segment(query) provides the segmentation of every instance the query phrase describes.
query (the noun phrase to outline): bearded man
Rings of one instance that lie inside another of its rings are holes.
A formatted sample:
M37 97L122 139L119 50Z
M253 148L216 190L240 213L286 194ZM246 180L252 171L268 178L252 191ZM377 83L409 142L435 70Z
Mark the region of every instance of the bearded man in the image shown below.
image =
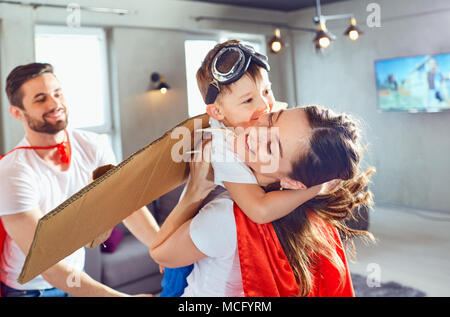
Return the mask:
M17 282L26 255L31 245L36 227L40 218L85 186L90 182L92 172L101 165L115 164L115 157L110 147L100 136L95 133L67 128L68 112L61 86L53 72L53 68L50 64L32 63L14 68L7 78L6 91L10 104L10 114L22 122L25 132L25 136L16 147L7 153L0 161L0 218L6 232L3 251L0 255L0 271L1 293L2 297L17 296L127 296L96 281L83 272L85 257L84 247L80 249L32 280L22 285ZM147 208L143 207L124 220L124 225L141 241L149 247L158 228L155 220ZM79 283L70 283L76 275Z

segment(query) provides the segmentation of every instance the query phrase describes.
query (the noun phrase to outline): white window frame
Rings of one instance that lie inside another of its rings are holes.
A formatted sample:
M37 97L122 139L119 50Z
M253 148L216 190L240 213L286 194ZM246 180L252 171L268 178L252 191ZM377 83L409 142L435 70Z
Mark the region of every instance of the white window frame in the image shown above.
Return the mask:
M106 134L109 138L117 158L121 159L121 146L117 140L117 131L115 131L115 127L113 113L113 102L111 94L111 86L109 64L109 48L107 40L107 33L105 29L98 27L79 27L77 28L64 26L44 25L35 25L35 36L42 35L48 35L54 37L62 36L63 37L67 37L79 35L93 35L99 38L100 46L100 56L102 83L104 124L95 126L79 127L79 129L85 130L101 134Z

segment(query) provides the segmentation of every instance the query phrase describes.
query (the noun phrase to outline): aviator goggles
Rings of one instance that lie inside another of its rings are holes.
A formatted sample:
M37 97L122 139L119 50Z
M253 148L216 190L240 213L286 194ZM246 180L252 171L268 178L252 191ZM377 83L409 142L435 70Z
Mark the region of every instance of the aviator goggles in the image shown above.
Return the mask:
M205 100L206 104L212 104L216 99L220 91L219 84L224 85L230 84L240 79L246 72L251 62L255 62L258 66L262 67L268 71L270 71L270 67L268 63L268 59L265 55L257 53L252 46L244 44L232 44L234 45L227 46L218 51L212 60L210 72L211 74L212 80L209 85ZM225 64L230 65L224 69Z

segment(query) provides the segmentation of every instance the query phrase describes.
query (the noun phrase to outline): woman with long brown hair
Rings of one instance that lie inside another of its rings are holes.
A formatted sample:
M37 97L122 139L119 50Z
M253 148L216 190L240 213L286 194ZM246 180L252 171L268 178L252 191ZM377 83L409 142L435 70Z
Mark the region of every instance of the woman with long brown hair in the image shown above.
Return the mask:
M352 212L361 205L370 206L373 197L367 188L373 169L359 171L362 150L356 122L347 114L338 114L318 106L308 106L263 115L257 125L277 130L276 152L272 144L251 141L247 133L240 135L254 152L265 151L278 156L278 170L264 173L264 162L252 160L245 162L254 172L259 184L269 190L280 189L280 182L285 189L296 189L324 183L339 178L339 184L329 192L321 194L299 207L288 215L268 225L257 225L249 221L227 194L222 195L205 206L195 215L200 204L212 188L212 183L205 180L210 168L207 163L191 163L191 176L184 195L161 228L160 234L151 250L152 258L165 267L177 267L194 263L194 270L188 278L188 285L183 296L352 296L353 292L347 264L340 236L347 242L351 236L362 235L372 238L368 232L349 229L342 221L352 216Z
M371 176L376 169L371 168L363 172L359 171L359 165L363 149L359 143L360 133L355 120L346 114L336 114L330 110L315 105L303 108L306 113L311 130L309 145L310 149L294 164L291 178L300 180L308 187L333 179L342 179L341 185L329 194L317 196L299 207L285 217L273 222L274 228L299 284L302 296L310 294L313 284L313 268L317 263L319 256L324 257L339 271L339 285L343 284L345 277L345 264L338 254L339 249L336 245L336 241L327 239L329 235L322 231L336 228L344 241L350 243L354 252L352 237L361 236L369 240L373 240L373 236L367 231L355 230L346 226L344 220L352 218L354 211L361 206L370 207L373 202L371 193L367 188Z

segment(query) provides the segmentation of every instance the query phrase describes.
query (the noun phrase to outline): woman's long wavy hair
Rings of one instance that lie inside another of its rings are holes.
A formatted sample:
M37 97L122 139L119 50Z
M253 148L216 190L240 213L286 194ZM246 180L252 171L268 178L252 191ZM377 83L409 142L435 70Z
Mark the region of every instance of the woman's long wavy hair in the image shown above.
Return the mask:
M359 129L354 119L345 114L337 114L330 110L319 106L304 106L312 132L309 141L309 149L294 163L291 178L302 182L308 187L334 179L343 180L332 192L326 195L317 196L284 217L272 223L295 275L302 296L307 296L313 288L312 272L318 255L323 255L337 268L341 275L341 283L345 276L344 264L336 251L336 245L327 239L323 231L325 227L319 223L325 221L337 228L343 241L350 243L354 252L352 237L362 236L374 241L373 237L369 232L352 229L345 225L345 220L353 217L353 213L363 206L370 207L373 202L372 195L368 187L371 175L375 170L371 168L363 172L359 171L362 149L359 143Z

